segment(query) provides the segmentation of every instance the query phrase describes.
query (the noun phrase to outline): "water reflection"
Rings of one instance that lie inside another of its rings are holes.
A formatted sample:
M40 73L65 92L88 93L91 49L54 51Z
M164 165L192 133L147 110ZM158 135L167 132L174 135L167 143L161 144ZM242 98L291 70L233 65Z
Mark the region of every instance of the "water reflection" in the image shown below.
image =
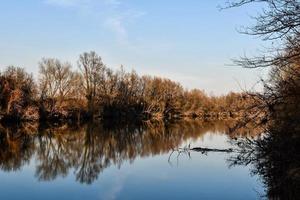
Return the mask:
M182 143L188 139L196 139L202 135L209 131L220 133L226 132L227 126L223 123L185 122L165 125L164 123L144 124L137 126L128 124L124 126L110 126L99 124L87 124L80 126L71 126L67 124L56 126L41 127L36 124L23 124L16 126L0 126L0 165L2 170L7 171L12 171L19 170L31 160L34 155L36 161L35 177L41 181L50 181L60 177L66 177L72 169L77 181L81 183L92 184L105 169L112 165L121 166L124 161L128 161L132 162L138 157L146 157L166 153L173 149L178 148Z
M270 127L240 127L238 130L233 122L215 122L185 121L183 122L166 124L162 122L139 124L124 124L119 126L107 124L94 124L72 125L67 124L55 125L27 124L0 125L0 172L23 173L25 167L31 165L37 182L54 182L61 178L65 178L72 174L77 183L91 185L104 179L103 174L109 169L116 167L120 169L125 163L133 163L133 161L141 161L153 157L149 162L149 166L141 167L148 172L136 172L137 174L130 184L134 186L134 179L141 179L146 186L148 179L143 179L144 174L150 173L154 176L161 171L167 173L170 169L161 163L166 163L171 167L178 167L178 163L184 167L172 175L176 184L184 181L189 184L188 178L199 177L192 182L198 183L202 180L201 187L211 187L210 192L215 189L223 195L214 197L221 197L226 194L231 198L239 194L238 199L246 193L253 196L253 193L245 190L249 183L245 183L238 193L234 192L230 195L221 190L223 186L217 185L223 182L230 182L232 175L236 180L242 175L239 170L246 169L242 176L249 178L249 165L251 169L251 176L260 176L266 190L263 194L268 198L279 199L293 199L299 195L299 137L295 134L298 130L289 128L284 124L275 121ZM193 196L197 194L193 184L191 190L186 189L182 194ZM261 132L270 133L265 135L263 139L248 140ZM152 170L151 165L156 164L155 157L160 158L158 171ZM207 145L201 141L210 138L211 142ZM236 170L231 175L225 176L231 169ZM213 170L217 165L222 173ZM186 177L182 177L177 172L186 173ZM241 182L237 182L234 187L240 187ZM167 190L172 183L163 186ZM209 183L210 178L216 179L216 181ZM104 180L103 185L109 184L108 180ZM70 187L76 188L70 181ZM225 141L230 140L235 146ZM211 193L205 197L213 197ZM179 193L171 197L178 197ZM286 137L287 134L294 137ZM198 161L193 163L194 158ZM127 190L132 192L136 189ZM225 163L225 168L221 166ZM211 174L209 178L206 174ZM157 189L161 188L153 186Z
M251 171L252 175L259 175L266 189L266 194L261 196L270 199L299 199L300 195L300 139L299 135L300 135L299 123L293 121L280 118L281 119L274 119L265 128L265 134L261 137L254 139L240 138L233 142L238 147L237 154L232 155L228 160L229 162L229 166L246 166L251 165L253 166Z

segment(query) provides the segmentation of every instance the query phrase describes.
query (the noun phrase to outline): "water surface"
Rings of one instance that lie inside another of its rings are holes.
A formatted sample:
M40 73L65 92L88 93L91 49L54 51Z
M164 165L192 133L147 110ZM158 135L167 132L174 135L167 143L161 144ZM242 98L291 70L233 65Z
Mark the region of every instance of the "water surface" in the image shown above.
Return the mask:
M226 134L227 126L223 123L184 122L168 125L161 123L140 126L126 125L119 127L107 127L103 125L86 125L71 127L66 125L54 127L39 128L35 125L23 125L19 127L1 127L0 154L0 199L135 199L258 199L263 193L264 189L258 177L250 174L250 166L242 166L230 167L229 158L235 153L213 152L197 152L184 149L198 147L225 149L232 148L230 141L233 136Z

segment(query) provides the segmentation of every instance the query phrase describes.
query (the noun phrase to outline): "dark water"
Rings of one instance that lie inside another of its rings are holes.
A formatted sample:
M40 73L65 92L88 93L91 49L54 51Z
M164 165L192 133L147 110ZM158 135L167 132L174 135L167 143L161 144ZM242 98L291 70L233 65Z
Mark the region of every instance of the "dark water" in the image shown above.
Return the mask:
M229 158L235 153L215 152L197 152L177 148L194 147L200 147L224 149L231 148L230 140L232 136L226 134L227 126L222 123L185 122L169 125L160 123L138 126L107 127L102 125L87 125L76 127L65 126L46 128L37 128L37 125L22 125L22 127L1 127L0 150L0 199L140 199L258 199L264 192L264 188L257 176L251 176L250 171L251 165L230 167Z

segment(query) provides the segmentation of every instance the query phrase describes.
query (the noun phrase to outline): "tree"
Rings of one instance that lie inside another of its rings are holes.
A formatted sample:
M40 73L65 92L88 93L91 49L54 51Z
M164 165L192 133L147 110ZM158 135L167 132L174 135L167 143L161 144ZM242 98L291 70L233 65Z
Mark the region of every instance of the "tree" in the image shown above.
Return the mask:
M31 74L26 73L24 69L19 67L9 66L3 73L0 77L0 107L3 114L4 112L7 116L19 119L29 119L32 117L28 115L27 111L34 115L37 114L30 111L35 112L33 108L29 108L34 103L36 95L36 86L34 82L33 78Z
M6 79L11 81L13 89L14 88L18 88L22 90L27 95L29 99L34 99L36 96L36 91L37 93L36 86L32 74L27 73L24 69L19 67L10 66L6 68L6 69L3 73L3 75Z
M73 88L73 86L77 84L78 78L78 74L74 73L71 69L72 67L70 63L62 63L57 59L47 58L49 59L43 58L39 65L40 71L40 86L41 94L43 97L55 99L56 98L59 102L63 102L66 98L70 98L74 93Z
M86 52L80 55L79 62L78 60L78 65L83 77L83 84L85 92L85 96L87 100L88 108L88 113L92 115L94 115L93 114L95 110L95 105L97 96L100 93L96 90L104 84L104 75L106 68L102 61L101 57L97 55L94 51L92 51L88 53Z
M262 120L255 124L256 128L265 125L262 129L265 137L252 139L237 140L238 152L237 157L233 157L231 165L254 165L254 169L252 173L260 175L267 189L267 197L271 199L296 199L299 197L300 169L299 157L300 131L299 123L300 119L300 65L299 61L300 57L300 0L241 0L228 3L229 7L238 7L250 3L264 3L265 7L262 13L255 18L257 24L247 29L243 32L247 34L260 36L265 40L278 44L272 48L270 53L266 53L252 58L245 57L235 61L237 64L247 68L268 67L270 68L269 80L263 80L264 90L262 94L254 94L258 100L257 107L259 108L255 117L249 117L252 123L256 121L261 110L266 110Z
M296 0L240 0L228 2L227 7L231 8L253 3L264 3L264 9L261 14L254 18L256 20L256 24L251 27L245 28L242 32L247 34L261 36L264 41L271 41L275 44L272 48L268 49L268 53L264 53L252 58L245 57L235 60L235 63L243 67L250 68L267 67L271 68L268 80L263 80L264 92L262 95L258 94L259 100L264 103L265 107L270 115L279 113L278 108L280 109L290 107L291 104L295 105L300 96L299 92L300 88L299 81L298 81L300 73L299 63L300 57L300 1ZM297 106L290 110L298 110ZM270 116L266 116L266 121L270 118ZM295 102L291 103L291 98ZM286 111L291 109L282 109Z
M294 61L294 59L300 59L300 39L299 35L300 21L300 2L297 0L240 0L236 1L228 1L226 8L240 7L241 6L252 3L264 3L264 8L259 16L253 17L256 22L255 26L246 27L241 30L242 33L251 35L260 36L265 41L270 41L278 45L267 49L269 53L263 54L253 58L242 57L241 59L235 60L235 63L244 67L249 68L268 67L279 66L283 67Z
M49 59L43 58L39 65L40 69L40 78L39 82L40 90L40 113L42 117L58 120L62 118L80 118L80 113L83 107L84 102L82 100L82 79L81 75L77 72L72 71L72 66L68 63L63 63L57 59L47 58Z

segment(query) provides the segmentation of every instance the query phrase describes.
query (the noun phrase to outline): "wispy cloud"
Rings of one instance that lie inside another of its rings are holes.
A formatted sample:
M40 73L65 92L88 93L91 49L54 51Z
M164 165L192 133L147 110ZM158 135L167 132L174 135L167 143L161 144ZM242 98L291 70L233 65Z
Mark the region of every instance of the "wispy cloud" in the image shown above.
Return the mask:
M113 179L113 183L112 187L107 190L104 194L101 194L100 198L103 199L112 200L116 199L122 190L129 175L130 175L130 171L125 172L116 174L115 178Z
M120 1L116 0L105 0L106 2L107 3L111 5L119 5L122 3Z
M62 6L66 7L71 6L77 7L89 5L94 4L100 3L101 4L111 5L118 6L116 5L121 5L121 2L117 0L45 0L45 4L46 3L50 5Z
M68 7L79 6L86 2L89 2L89 0L85 1L87 0L47 0L44 2L50 5L60 6L64 7Z
M125 10L127 11L119 12L117 13L119 14L115 14L108 17L107 18L105 22L106 26L112 31L113 31L116 36L118 40L121 44L128 44L129 40L129 34L127 28L127 26L131 23L133 23L145 14L145 12L138 11L134 10Z
M127 31L124 25L124 19L120 16L117 16L113 17L107 18L106 22L105 22L108 27L115 33L117 38L119 42L124 43L126 43L128 40L128 36Z
M118 42L122 44L128 44L129 42L128 36L129 32L127 27L129 24L134 22L144 15L145 15L145 12L139 11L132 8L129 8L120 1L122 0L45 0L45 3L49 5L62 7L63 8L71 8L79 13L83 13L89 17L97 18L98 21L105 27L114 34Z

